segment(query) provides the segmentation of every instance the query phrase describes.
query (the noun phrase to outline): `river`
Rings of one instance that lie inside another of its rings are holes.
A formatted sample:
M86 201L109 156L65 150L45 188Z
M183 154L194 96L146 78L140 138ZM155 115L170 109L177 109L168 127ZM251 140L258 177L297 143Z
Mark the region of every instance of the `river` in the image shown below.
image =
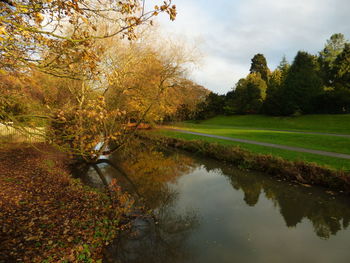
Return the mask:
M336 195L322 188L305 186L277 180L260 173L245 171L224 163L182 152L160 149L144 143L137 145L137 150L127 151L109 158L114 163L118 163L128 175L128 181L111 167L102 165L101 168L109 180L115 178L129 193L137 193L136 199L142 198L145 205L155 213L156 222L146 218L135 220L131 231L110 246L106 254L105 262L141 263L172 262L222 263L241 262L349 262L350 256L350 197ZM94 186L100 186L99 177L90 169L82 179L87 183Z

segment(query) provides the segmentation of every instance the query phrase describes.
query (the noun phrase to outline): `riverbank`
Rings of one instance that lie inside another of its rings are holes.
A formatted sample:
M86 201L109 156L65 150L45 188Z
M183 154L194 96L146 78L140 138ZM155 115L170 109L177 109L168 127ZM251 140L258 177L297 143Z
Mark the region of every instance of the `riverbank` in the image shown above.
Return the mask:
M208 134L208 136L204 136L187 133L176 131L173 129L159 129L153 131L156 133L164 136L188 140L201 140L209 142L217 143L228 146L235 147L239 147L248 151L256 154L271 155L282 158L289 161L301 161L311 163L315 163L321 166L325 166L335 170L341 170L350 171L350 163L348 159L325 156L306 152L301 152L266 146L262 146L259 141L259 145L240 142L234 138L228 137L228 139L223 139L215 138L216 135ZM227 136L220 136L221 138ZM308 149L312 151L312 149Z
M104 247L127 225L120 225L124 221L123 216L128 210L130 204L126 195L121 194L119 190L114 191L115 197L113 204L105 193L85 186L77 179L72 179L68 168L69 160L66 156L43 144L35 144L38 149L18 144L0 150L0 262L102 262Z
M300 161L290 161L270 155L259 154L250 152L239 147L230 146L199 140L188 140L164 136L158 134L142 133L143 136L152 141L161 145L182 149L191 152L196 153L218 160L227 162L235 165L241 168L263 172L271 176L308 185L316 185L326 187L335 191L350 193L350 173L340 170L334 170L311 163Z
M200 133L215 137L224 137L229 139L225 141L218 139L209 139L194 135L186 135L163 130L162 133L169 133L170 137L179 137L185 139L191 138L217 142L223 144L235 145L252 152L260 154L270 154L290 161L301 160L307 162L314 162L321 166L325 165L335 169L346 170L350 170L350 164L348 160L350 153L350 114L340 114L328 115L320 114L318 115L306 115L295 117L276 117L260 115L245 115L217 116L207 120L189 121L174 123L170 123L168 128L180 129L189 132Z

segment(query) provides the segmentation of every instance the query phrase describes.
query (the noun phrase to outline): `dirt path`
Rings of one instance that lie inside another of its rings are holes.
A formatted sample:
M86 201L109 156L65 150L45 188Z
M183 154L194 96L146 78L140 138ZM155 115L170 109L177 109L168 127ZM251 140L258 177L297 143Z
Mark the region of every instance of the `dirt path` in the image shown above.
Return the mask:
M222 136L203 133L189 131L180 129L170 128L165 128L167 129L183 133L191 134L201 136L220 139L238 142L251 144L264 146L281 149L293 151L297 152L301 152L315 154L325 156L340 158L346 159L350 159L350 155L346 154L331 152L318 150L314 150L305 148L288 146L284 145L268 143L251 140L234 138Z

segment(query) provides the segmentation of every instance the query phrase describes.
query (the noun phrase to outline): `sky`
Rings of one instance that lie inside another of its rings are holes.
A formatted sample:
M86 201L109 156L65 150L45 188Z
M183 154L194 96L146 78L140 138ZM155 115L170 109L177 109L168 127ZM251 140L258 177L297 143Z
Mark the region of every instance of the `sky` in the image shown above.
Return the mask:
M288 61L292 62L299 49L316 55L322 48L333 33L343 33L347 39L350 39L350 0L172 0L177 7L178 13L177 19L173 23L164 15L158 17L158 22L165 34L174 34L182 37L191 43L196 45L201 54L198 66L190 73L189 77L206 88L218 93L223 94L231 90L239 79L248 75L252 56L258 53L264 54L267 60L269 68L273 70L285 55Z

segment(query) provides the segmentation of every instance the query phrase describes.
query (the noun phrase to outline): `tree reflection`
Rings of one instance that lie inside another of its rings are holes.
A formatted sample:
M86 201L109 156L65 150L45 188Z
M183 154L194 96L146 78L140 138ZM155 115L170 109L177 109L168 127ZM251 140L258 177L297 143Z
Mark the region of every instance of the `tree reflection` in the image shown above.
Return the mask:
M128 262L132 263L143 262L180 262L189 261L190 255L185 246L185 241L190 233L198 224L197 215L192 211L188 211L180 215L175 211L173 207L178 195L175 189L172 185L179 176L190 173L194 166L193 160L186 156L158 150L156 145L149 144L146 142L134 140L129 148L110 157L109 161L113 165L109 165L100 168L106 175L114 177L122 187L125 190L130 193L134 193L139 205L145 206L133 222L130 230L125 233L106 250L105 257L105 262ZM153 211L148 213L144 211Z
M125 176L117 177L120 183L127 192L132 193L136 187L145 204L146 204L148 208L155 209L162 206L166 203L173 202L176 197L176 193L173 192L169 183L174 183L179 176L190 173L194 168L194 164L192 159L183 155L178 155L171 152L160 151L157 147L158 146L142 141L135 140L131 146L120 153L113 155L110 159L111 162L117 164L120 169L133 182L134 186L130 188L130 182L125 181ZM106 167L106 173L111 173L111 167Z
M132 228L128 232L123 234L106 252L105 262L117 262L140 263L175 262L173 263L188 262L191 258L190 252L186 247L185 242L192 231L198 224L197 216L192 212L188 212L184 216L178 215L173 210L170 204L159 208L156 216L157 222L147 217L137 219L133 224Z
M349 226L350 216L349 198L342 196L335 197L327 193L322 189L313 187L311 188L299 186L284 182L280 182L263 174L253 173L239 170L231 166L226 166L213 161L205 161L204 163L208 171L220 168L223 174L228 177L233 187L238 190L242 190L244 194L244 200L248 206L253 206L257 204L260 196L263 192L267 199L271 200L279 210L288 228L289 227L295 227L305 218L309 220L312 224L316 235L323 239L327 239L332 235L336 235L338 231L345 229Z

